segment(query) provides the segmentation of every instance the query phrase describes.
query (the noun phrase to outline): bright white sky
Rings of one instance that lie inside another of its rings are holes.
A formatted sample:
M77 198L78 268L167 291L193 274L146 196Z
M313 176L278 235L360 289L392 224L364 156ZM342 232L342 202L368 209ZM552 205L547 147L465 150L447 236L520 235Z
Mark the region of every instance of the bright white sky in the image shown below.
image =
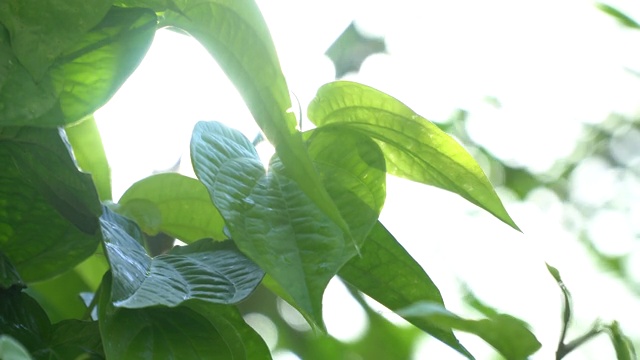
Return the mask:
M556 160L571 154L585 124L601 122L611 112L637 116L640 109L640 81L624 71L625 67L640 71L640 34L623 29L585 0L550 1L467 0L441 1L320 1L272 0L259 2L272 33L290 87L305 108L319 86L333 80L333 64L322 54L354 18L367 33L385 35L389 54L372 56L363 64L360 74L346 77L390 93L432 121L444 121L458 108L469 110L469 134L502 160L540 172L550 169ZM502 194L509 210L526 235L519 234L454 195L416 184L390 178L382 220L432 276L452 310L460 310L456 280L463 279L488 303L528 321L545 347L534 358L543 359L552 357L559 330L560 294L545 268L543 260L559 268L573 294L578 325L588 326L594 318L619 319L627 332L640 339L640 313L628 309L637 308L637 303L616 280L597 270L562 219L573 211L546 190L535 191L527 203L511 202L509 193ZM146 59L110 103L96 114L113 172L114 195L118 198L133 181L172 166L182 156L187 169L189 133L197 120L223 120L253 139L258 130L239 95L206 51L194 40L169 31L159 31ZM630 214L606 213L592 233L609 235L602 246L612 254L636 250ZM615 174L597 163L585 165L583 178L576 180L576 196L598 204L616 195L606 191L615 187ZM337 337L348 338L358 331L345 326L355 321L345 321L345 313L357 313L357 309L327 314L328 327ZM419 348L433 358L456 359L456 354L430 340ZM611 358L610 345L598 341L576 359ZM460 336L479 359L489 357L486 347L472 337ZM613 3L640 20L640 2L623 0ZM327 304L345 297L337 286L330 289ZM483 100L488 97L496 98L502 106L496 109ZM611 223L620 234L611 240ZM598 177L597 188L584 184ZM630 179L629 188L639 184Z

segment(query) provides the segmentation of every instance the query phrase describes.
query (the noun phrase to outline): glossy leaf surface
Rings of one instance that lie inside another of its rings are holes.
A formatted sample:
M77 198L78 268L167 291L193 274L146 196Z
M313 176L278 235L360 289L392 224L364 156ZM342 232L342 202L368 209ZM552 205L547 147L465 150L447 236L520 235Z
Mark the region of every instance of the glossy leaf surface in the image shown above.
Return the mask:
M130 187L122 196L119 201L120 207L118 211L135 220L145 233L152 235L162 232L188 243L205 238L212 238L218 240L223 240L227 237L223 234L224 221L212 202L205 186L197 180L175 173L165 173L151 176L137 182Z
M140 233L131 221L109 211L101 219L106 248L114 278L112 300L117 307L140 308L157 305L176 306L189 299L201 299L212 303L229 304L237 303L247 297L260 282L264 274L257 266L238 251L232 242L217 243L210 240L202 240L188 246L175 248L167 254L158 256L152 259L146 253L139 241ZM129 222L126 227L121 224Z
M462 318L448 311L438 304L430 302L419 302L396 312L406 318L423 318L435 326L448 330L454 329L474 334L481 338L496 349L505 359L522 360L526 359L542 346L522 321L508 315L500 314L488 319L472 320Z
M491 213L501 220L514 228L519 229L507 213L489 181L475 160L451 137L394 98L370 87L352 82L340 81L327 84L321 87L308 109L308 117L319 127L335 127L359 132L374 139L385 154L387 171L391 174L444 189L455 193Z
M167 354L165 358L178 359L232 359L237 360L270 359L269 350L260 337L244 321L235 307L198 303L192 305L193 300L180 306L171 308L163 307L154 307L135 309L117 308L111 304L111 277L109 273L104 279L99 308L100 330L107 358L120 359L156 359L158 354Z
M328 282L348 259L356 254L355 249L344 237L343 233L291 179L277 172L266 173L252 144L240 132L215 122L200 122L195 127L191 142L192 163L197 176L207 188L215 205L223 216L233 238L240 250L252 259L274 279L291 298L294 303L312 323L322 327L321 306L322 294Z
M0 237L0 250L9 258L25 282L41 280L54 276L72 268L94 252L100 240L98 229L98 217L101 211L96 192L90 177L78 171L56 129L16 128L0 128L0 166L3 170L0 176Z

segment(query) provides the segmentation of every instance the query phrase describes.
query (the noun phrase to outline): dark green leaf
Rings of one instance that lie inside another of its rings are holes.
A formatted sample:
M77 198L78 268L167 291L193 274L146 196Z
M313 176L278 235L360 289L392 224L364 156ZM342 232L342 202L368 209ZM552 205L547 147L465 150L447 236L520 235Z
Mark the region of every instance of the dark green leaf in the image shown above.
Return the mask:
M174 173L165 173L151 176L137 182L130 187L120 198L118 212L135 220L145 233L153 235L161 231L188 243L204 238L212 238L218 240L227 239L223 232L224 222L218 211L212 203L206 188L198 180Z
M385 228L379 221L371 231L362 249L361 256L354 257L340 270L339 275L346 281L380 303L393 310L407 307L419 301L429 301L444 307L443 300L439 290L422 268L406 251ZM433 336L467 357L472 358L471 354L459 343L450 328L443 328L436 323L421 317L412 317L406 319L419 328Z
M37 302L26 294L15 288L11 288L13 289L0 291L0 334L11 336L29 350L30 354L38 354L38 359L51 353L48 345L48 340L52 334L50 321L46 314Z
M9 360L32 360L32 358L29 354L27 350L16 340L9 336L5 335L0 335L0 359Z
M112 300L117 307L140 308L156 305L175 306L189 299L200 299L210 302L224 304L231 304L239 302L248 296L260 282L264 274L256 265L239 252L231 241L219 243L204 239L188 246L176 248L167 254L151 258L147 254L142 246L128 231L136 225L120 226L125 220L115 213L108 211L101 219L106 249L114 276L113 295ZM134 232L134 236L138 237L141 235Z
M606 4L602 3L596 3L596 7L605 13L611 16L617 20L621 25L634 29L640 29L640 24L627 15L616 8Z
M91 174L92 178L101 201L112 200L111 185L111 173L102 142L102 140L93 115L84 119L80 122L66 127L65 132L73 151L74 156L79 168L83 171Z
M256 4L250 0L184 0L179 6L178 11L167 11L162 25L173 26L184 30L200 41L214 57L239 91L256 121L275 148L286 169L287 176L294 180L305 194L334 222L349 236L348 226L341 217L339 211L322 185L303 144L302 138L296 127L295 115L290 111L291 101L288 88L280 67L273 43L266 25Z
M24 288L25 286L17 270L6 256L1 250L0 253L0 291L8 289L12 287Z
M503 356L507 359L513 360L526 359L542 346L522 321L508 315L500 314L490 319L472 320L462 318L448 311L439 304L425 301L416 303L410 306L396 311L405 318L422 318L434 325L446 330L455 329L477 335L497 350Z
M100 329L106 356L111 359L132 359L141 360L158 358L161 353L165 359L230 359L237 360L270 359L269 350L257 334L245 323L237 310L233 307L190 301L181 306L171 308L161 307L153 307L137 309L115 308L111 302L111 277L108 273L104 278L99 307Z
M53 325L52 329L53 335L50 341L50 346L52 350L56 355L58 359L104 359L104 354L98 321L66 320Z
M240 250L252 259L274 279L282 289L287 292L294 304L310 322L322 327L321 305L322 295L327 284L345 262L356 254L355 249L344 237L343 232L301 190L295 182L278 172L266 173L251 142L239 132L214 122L200 122L195 127L191 142L191 153L194 169L198 177L207 188L215 205L223 216L233 238Z
M617 360L632 360L637 359L635 348L631 339L624 334L621 330L617 321L614 321L608 328L610 337L614 347L616 354Z
M378 145L366 136L355 132L345 131L324 130L320 129L313 132L308 142L308 151L321 177L322 182L340 211L341 215L349 226L351 234L358 244L362 245L368 233L376 222L384 203L386 192L386 180L385 159Z
M7 0L0 3L0 20L6 27L11 35L11 45L19 61L29 72L37 83L40 80L59 55L82 37L85 33L98 24L110 8L112 0L98 0L89 2L81 0L49 1L32 0Z
M398 100L372 88L352 82L340 81L327 84L321 87L308 109L308 117L319 127L331 126L340 129L349 129L369 136L379 144L386 157L387 169L391 174L444 189L458 194L473 203L488 211L507 224L518 230L517 226L509 216L487 178L477 163L460 144L433 124L418 115Z
M0 249L12 262L25 282L29 282L49 278L72 268L94 252L99 242L98 217L101 211L99 202L90 176L78 171L56 129L16 128L0 128L0 166L3 170L0 177Z

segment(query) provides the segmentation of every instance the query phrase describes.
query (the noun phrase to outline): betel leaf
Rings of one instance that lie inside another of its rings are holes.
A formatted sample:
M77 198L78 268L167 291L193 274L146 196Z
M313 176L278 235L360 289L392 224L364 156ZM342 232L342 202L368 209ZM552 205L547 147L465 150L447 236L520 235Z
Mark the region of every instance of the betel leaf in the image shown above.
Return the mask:
M218 240L223 240L227 237L223 234L224 221L218 211L212 203L206 188L198 180L175 173L164 173L150 176L133 184L120 198L118 211L134 219L147 234L154 235L160 231L188 243L204 238L212 238ZM157 213L158 219L148 219L148 211L141 213L135 210L141 205L152 209L151 213ZM149 224L149 220L155 223Z
M343 266L339 273L341 278L375 300L390 309L395 310L409 306L419 301L429 301L445 307L440 291L423 269L384 227L381 223L377 222L371 231L362 249L361 255L353 258ZM468 358L472 358L471 354L460 344L450 328L443 328L427 319L419 317L407 317L408 321L446 344Z
M175 248L167 254L149 258L141 244L134 237L141 237L140 232L132 232L131 228L137 228L132 222L110 211L106 211L101 220L106 249L114 279L112 299L116 307L139 308L157 305L176 306L189 299L201 299L212 303L227 304L237 303L247 297L260 282L264 274L256 265L239 252L231 241L220 243L205 239L184 247ZM122 222L129 222L129 226L122 226Z
M0 81L0 125L25 126L58 126L76 122L89 115L107 102L116 91L135 69L145 54L155 33L157 18L154 12L148 9L125 9L113 7L106 15L103 20L88 32L84 33L58 55L41 80L35 81L14 55L11 48L8 34L0 26L0 59L5 58L6 62L0 63L0 73L7 73ZM49 44L49 39L45 37L40 40ZM41 43L37 43L32 46L37 47Z
M98 24L110 8L112 0L99 0L88 2L81 0L50 1L30 0L7 0L0 3L0 20L10 32L12 47L18 59L29 72L36 82L42 79L50 66L62 52L72 45L86 32Z
M342 230L324 214L293 180L278 172L266 172L251 142L238 131L215 122L200 122L195 127L191 141L192 162L197 176L207 188L213 202L222 215L231 234L239 249L269 274L291 298L292 302L312 324L323 327L321 311L322 294L329 281L346 261L356 254L355 248L345 239Z
M103 340L106 357L110 359L154 359L163 354L174 359L230 359L239 360L270 359L269 350L257 333L246 324L235 307L218 305L191 300L177 307L153 307L136 309L116 308L111 302L111 274L107 273L104 277L99 306L100 332Z
M370 230L376 222L384 204L386 193L386 180L385 159L378 145L369 138L356 132L319 129L312 132L307 143L309 153L325 187L348 225L351 233L356 242L361 246Z
M440 328L447 330L454 329L474 334L481 338L497 350L504 358L512 360L525 360L542 346L523 322L509 315L499 314L492 318L477 320L464 319L446 310L442 305L432 302L422 301L398 310L398 314L408 319L421 318Z
M100 240L98 229L98 216L101 210L90 176L78 171L56 129L18 128L0 128L0 166L3 170L0 177L0 250L9 258L25 282L29 282L46 279L71 269L94 252Z
M92 114L78 123L66 127L65 132L72 149L74 156L79 168L83 171L91 174L92 178L101 201L112 200L111 183L111 171L108 163L100 134Z
M385 155L387 171L391 174L444 189L458 194L474 204L488 211L499 219L518 230L517 226L509 216L486 176L476 162L460 144L436 126L414 112L395 98L367 86L347 81L337 81L322 86L308 108L308 118L319 127L333 127L356 131L371 137L379 144Z
M303 144L302 138L296 127L295 115L290 111L291 101L288 88L268 29L258 7L253 0L185 0L180 3L178 11L167 11L161 25L177 27L187 32L203 44L216 60L239 91L257 123L275 148L278 155L284 164L287 176L296 182L305 194L349 237L348 227L329 195L322 185Z
M0 335L0 359L23 360L32 360L32 358L28 352L23 345L16 340L9 336L5 335Z

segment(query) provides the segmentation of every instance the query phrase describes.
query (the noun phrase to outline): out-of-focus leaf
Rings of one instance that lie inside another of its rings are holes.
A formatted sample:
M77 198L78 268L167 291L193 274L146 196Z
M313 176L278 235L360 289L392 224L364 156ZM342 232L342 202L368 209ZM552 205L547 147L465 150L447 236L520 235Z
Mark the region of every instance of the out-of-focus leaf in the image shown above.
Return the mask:
M419 301L429 301L444 307L444 303L439 290L422 268L406 251L384 227L379 221L371 231L362 249L361 256L355 257L345 264L339 274L344 280L372 298L394 311L398 309L407 307ZM433 336L468 358L473 358L469 352L460 344L450 328L444 328L427 318L419 317L406 317L409 321L419 328Z
M80 169L85 172L90 173L101 201L112 200L111 183L111 171L106 156L101 137L93 116L92 114L78 123L65 127L65 133L72 148L75 159Z
M19 273L10 261L2 251L0 251L0 291L8 289L12 287L24 288L25 285L20 277Z
M100 331L103 340L106 357L110 359L155 359L160 354L170 354L175 359L237 359L241 360L270 359L269 350L262 340L244 321L238 311L234 307L202 303L192 300L180 306L171 308L163 307L152 307L136 309L116 308L111 302L111 275L107 274L104 278L99 307Z
M128 233L125 227L120 226L124 219L108 210L101 219L106 248L114 279L112 299L116 307L139 308L157 305L175 306L190 299L201 299L212 303L227 304L237 303L247 297L261 281L264 274L257 266L237 250L233 242L229 241L220 243L205 239L184 247L175 248L167 254L149 258L141 244L132 237L141 235Z
M215 205L221 213L230 232L239 249L253 260L272 277L291 298L292 302L312 324L323 327L321 308L322 295L327 284L345 262L356 254L355 248L344 237L343 233L290 178L277 172L266 173L252 144L239 132L214 122L200 122L195 127L191 142L192 163L197 176L207 188Z
M5 335L0 335L0 359L5 360L32 360L32 358L29 354L27 350L16 340L9 336Z
M188 243L205 238L212 238L218 240L223 240L227 237L223 234L224 222L220 214L213 204L205 186L197 180L175 173L164 173L148 177L133 184L122 196L119 201L119 212L134 219L147 234L154 235L160 231ZM159 218L148 219L148 214L156 213ZM138 206L145 206L145 211L135 211ZM154 221L150 225L149 221Z
M617 321L614 321L608 328L610 337L614 347L616 354L617 360L632 360L637 359L635 348L631 339L624 334L621 330Z
M251 0L185 0L178 4L179 11L167 11L161 25L174 26L184 30L200 41L214 57L241 94L256 121L272 144L285 167L286 173L315 204L323 212L341 228L347 238L351 240L347 224L341 217L339 211L322 185L305 148L302 138L296 127L296 119L291 110L291 99L268 28L255 2Z
M474 204L488 211L515 229L519 229L508 214L487 178L477 163L462 146L436 126L414 112L404 104L392 97L372 88L352 82L339 81L323 85L308 108L308 117L319 127L331 127L356 131L371 137L379 144L385 155L389 173L415 181L439 187L458 194Z
M330 58L334 65L335 69L335 78L340 78L350 72L358 72L363 62L371 55L378 53L382 53L386 51L386 46L383 38L377 38L363 35L352 22L325 52L325 55Z
M627 15L616 8L606 4L602 3L596 3L596 7L605 13L611 16L617 20L621 25L634 29L640 29L640 24Z
M0 249L12 262L25 282L29 282L46 279L71 269L94 252L99 242L98 219L101 209L90 175L79 172L59 134L56 129L18 128L0 128L0 183Z
M434 325L447 330L454 329L474 334L481 338L496 349L504 358L516 360L526 359L542 346L522 321L511 316L503 314L499 314L493 318L478 320L470 320L462 318L448 311L439 304L431 302L419 302L396 312L406 318L422 318Z
M361 245L371 229L376 222L384 203L386 192L386 180L385 159L378 145L368 137L355 132L327 130L320 129L313 132L307 143L309 153L321 177L322 182L348 225L351 233L356 242Z
M0 80L0 125L23 126L45 126L50 127L74 123L91 114L109 100L116 91L135 69L145 54L155 33L157 22L156 14L148 9L134 8L126 9L113 7L99 23L86 33L78 32L79 36L55 55L55 59L42 75L42 79L34 80L12 53L8 34L4 31L0 31L0 57L6 57L7 62L0 65L0 73L6 73L5 78ZM29 46L33 49L53 43L45 36ZM57 22L65 23L66 19L62 17ZM35 7L39 14L43 9Z
M37 83L41 79L58 56L80 39L83 35L100 22L111 6L113 0L99 0L88 2L81 0L49 1L32 0L7 0L0 3L0 20L8 30L11 36L11 45L19 61L29 72Z

